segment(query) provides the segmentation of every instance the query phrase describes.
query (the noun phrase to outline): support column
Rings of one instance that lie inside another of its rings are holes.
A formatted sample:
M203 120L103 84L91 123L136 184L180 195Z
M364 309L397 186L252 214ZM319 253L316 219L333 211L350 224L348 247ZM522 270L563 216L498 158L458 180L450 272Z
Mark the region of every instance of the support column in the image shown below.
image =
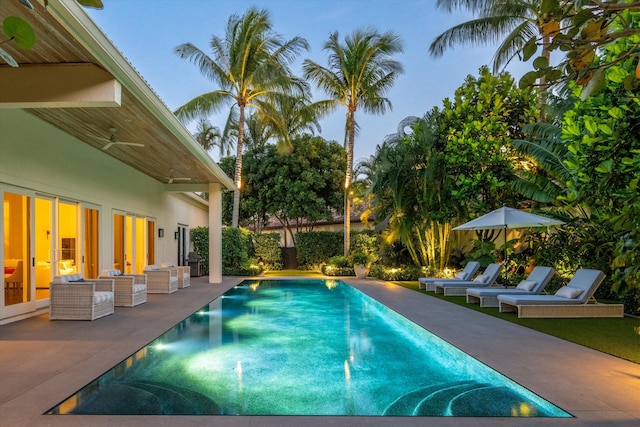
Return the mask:
M222 283L222 196L221 184L217 183L209 183L209 283Z

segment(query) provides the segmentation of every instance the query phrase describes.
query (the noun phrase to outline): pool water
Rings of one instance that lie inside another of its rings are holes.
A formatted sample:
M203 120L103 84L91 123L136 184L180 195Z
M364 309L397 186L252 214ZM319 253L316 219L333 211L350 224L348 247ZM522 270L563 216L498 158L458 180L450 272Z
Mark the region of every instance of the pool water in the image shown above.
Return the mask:
M231 289L51 410L48 414L177 414L425 416L571 417L567 413L486 366L340 280L248 280Z

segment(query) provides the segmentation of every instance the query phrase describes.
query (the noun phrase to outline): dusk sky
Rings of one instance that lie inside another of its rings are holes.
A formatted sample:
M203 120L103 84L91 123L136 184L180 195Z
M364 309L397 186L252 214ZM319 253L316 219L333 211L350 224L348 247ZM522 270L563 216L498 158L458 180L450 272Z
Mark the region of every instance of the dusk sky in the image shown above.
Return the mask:
M438 59L429 56L428 47L432 40L445 30L472 17L460 12L450 14L435 9L435 0L271 0L267 1L219 0L104 0L104 10L87 9L89 14L172 111L199 94L216 89L211 81L202 76L195 65L178 57L173 51L176 46L189 42L210 54L209 42L213 34L223 38L228 17L235 13L241 15L251 6L268 9L276 31L286 39L299 35L307 39L311 50L303 53L293 69L298 75L302 75L301 64L306 57L326 67L327 53L321 48L332 32L338 31L341 40L356 28L371 27L381 32L392 30L402 38L405 52L394 57L403 64L404 70L387 96L393 104L393 110L382 116L373 116L358 110L355 117L362 129L355 141L355 161L375 154L375 147L384 140L385 136L395 132L400 121L407 116L421 116L435 106L441 106L444 98L452 97L467 75L477 76L479 67L490 63L496 46L474 48L457 46ZM346 109L340 108L329 117L321 121L322 137L343 143ZM514 62L507 69L517 78L530 69L530 64ZM222 128L227 113L211 117L211 123ZM326 94L314 91L314 100L324 99ZM211 155L217 160L218 152Z

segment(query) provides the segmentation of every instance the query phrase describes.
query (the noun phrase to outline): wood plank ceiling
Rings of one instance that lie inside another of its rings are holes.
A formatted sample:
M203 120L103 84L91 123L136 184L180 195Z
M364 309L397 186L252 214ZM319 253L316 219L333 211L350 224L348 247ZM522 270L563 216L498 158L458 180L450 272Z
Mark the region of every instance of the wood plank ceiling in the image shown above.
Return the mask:
M110 128L116 128L115 140L144 144L143 147L127 145L112 145L105 153L152 177L161 182L167 183L170 176L190 179L188 183L197 184L221 182L228 187L230 182L226 177L220 178L221 170L211 161L201 161L209 158L191 137L186 138L178 131L169 129L165 122L157 117L157 112L147 106L151 103L149 99L141 99L123 85L121 107L65 108L37 108L25 110L97 149L102 150L110 137ZM37 40L35 46L29 50L16 48L14 43L5 43L2 47L12 55L21 66L51 64L92 63L102 67L101 62L86 49L47 11L38 2L34 1L35 10L28 9L17 0L0 0L0 19L9 16L19 16L28 21L35 29Z

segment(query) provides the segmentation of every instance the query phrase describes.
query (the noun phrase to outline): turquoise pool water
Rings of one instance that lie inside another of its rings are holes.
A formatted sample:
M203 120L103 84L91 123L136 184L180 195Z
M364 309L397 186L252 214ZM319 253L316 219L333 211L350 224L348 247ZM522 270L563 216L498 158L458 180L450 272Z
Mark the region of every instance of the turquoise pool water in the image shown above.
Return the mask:
M340 280L245 281L206 306L51 410L48 414L178 414L420 416L571 417L567 413L474 359Z

